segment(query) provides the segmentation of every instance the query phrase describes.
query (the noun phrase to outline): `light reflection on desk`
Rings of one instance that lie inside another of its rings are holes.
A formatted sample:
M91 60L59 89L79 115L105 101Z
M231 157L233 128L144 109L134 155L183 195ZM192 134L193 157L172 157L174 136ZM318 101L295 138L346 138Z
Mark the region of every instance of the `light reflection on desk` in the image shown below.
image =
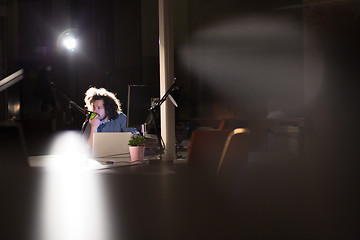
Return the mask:
M109 212L105 190L101 176L85 171L76 170L68 168L72 170L63 170L58 171L44 172L40 189L38 205L38 220L36 235L35 239L43 240L52 239L95 239L111 239L109 226L110 228Z

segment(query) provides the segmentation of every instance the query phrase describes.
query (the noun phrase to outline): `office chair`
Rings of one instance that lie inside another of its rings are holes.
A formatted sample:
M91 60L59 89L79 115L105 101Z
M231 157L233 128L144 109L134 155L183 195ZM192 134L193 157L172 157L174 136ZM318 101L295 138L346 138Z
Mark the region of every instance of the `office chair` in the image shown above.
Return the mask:
M191 137L189 150L188 151L188 159L187 164L189 169L193 170L197 173L204 173L216 176L215 175L216 171L226 140L228 136L231 131L230 129L223 130L215 129L200 129L198 130L194 130Z
M218 166L217 165L216 175L220 175L228 177L234 176L240 171L242 166L247 162L248 158L249 147L250 137L250 131L245 128L236 128L228 134L220 159Z

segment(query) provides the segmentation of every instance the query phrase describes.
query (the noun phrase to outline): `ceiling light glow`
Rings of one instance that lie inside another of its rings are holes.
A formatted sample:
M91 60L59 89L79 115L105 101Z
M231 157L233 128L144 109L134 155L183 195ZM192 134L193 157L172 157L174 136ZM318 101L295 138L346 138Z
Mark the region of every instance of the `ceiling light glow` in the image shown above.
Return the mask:
M69 34L69 35L64 37L63 42L64 47L68 50L70 51L74 51L76 49L77 45L77 40L73 37L75 36L73 36Z
M58 41L58 47L60 51L64 51L72 53L73 52L77 52L79 47L79 38L78 31L75 29L71 28L64 31L60 34L57 41Z

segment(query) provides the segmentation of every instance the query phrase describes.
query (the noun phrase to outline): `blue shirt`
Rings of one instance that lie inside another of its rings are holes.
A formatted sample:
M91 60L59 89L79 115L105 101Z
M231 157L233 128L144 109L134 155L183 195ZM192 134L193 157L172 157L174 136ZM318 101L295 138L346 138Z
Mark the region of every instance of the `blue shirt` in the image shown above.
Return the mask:
M98 128L97 131L100 132L130 132L133 134L139 134L139 132L135 129L137 128L128 128L126 127L127 123L127 118L125 114L121 112L116 119L109 120L108 122L102 122Z
M97 132L131 132L132 134L136 134L140 135L136 128L128 128L126 127L127 123L127 116L123 113L121 112L116 119L109 120L108 122L101 122L100 126L98 127ZM91 125L89 124L88 124L85 130L84 135L89 136L90 132Z

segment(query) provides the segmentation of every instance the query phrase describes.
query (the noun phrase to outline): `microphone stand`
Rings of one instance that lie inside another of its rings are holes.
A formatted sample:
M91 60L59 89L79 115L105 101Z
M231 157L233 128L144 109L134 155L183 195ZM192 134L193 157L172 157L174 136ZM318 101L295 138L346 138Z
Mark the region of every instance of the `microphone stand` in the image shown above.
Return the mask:
M159 115L157 114L160 109L160 106L164 103L168 96L172 96L169 94L174 91L177 88L175 84L176 82L174 81L172 85L170 87L166 92L159 102L157 102L152 106L149 108L150 114L151 119L154 125L154 128L157 138L160 149L160 161L165 148L164 144L165 145L161 136L161 134L157 125L155 117ZM177 106L176 104L173 105Z
M95 112L92 112L79 106L76 102L71 99L65 94L57 88L56 88L54 83L52 83L52 86L55 87L56 91L57 91L65 98L69 105L70 110L72 105L74 108L75 106L75 110L76 109L84 115L86 116L86 118L83 124L81 129L81 133L83 133L84 132L89 121L90 115Z
M83 114L86 116L84 123L82 124L81 133L85 133L84 132L89 122L89 120L91 116L91 114L96 114L96 113L85 109L81 107L73 101L70 98L69 100L69 104L73 106Z

